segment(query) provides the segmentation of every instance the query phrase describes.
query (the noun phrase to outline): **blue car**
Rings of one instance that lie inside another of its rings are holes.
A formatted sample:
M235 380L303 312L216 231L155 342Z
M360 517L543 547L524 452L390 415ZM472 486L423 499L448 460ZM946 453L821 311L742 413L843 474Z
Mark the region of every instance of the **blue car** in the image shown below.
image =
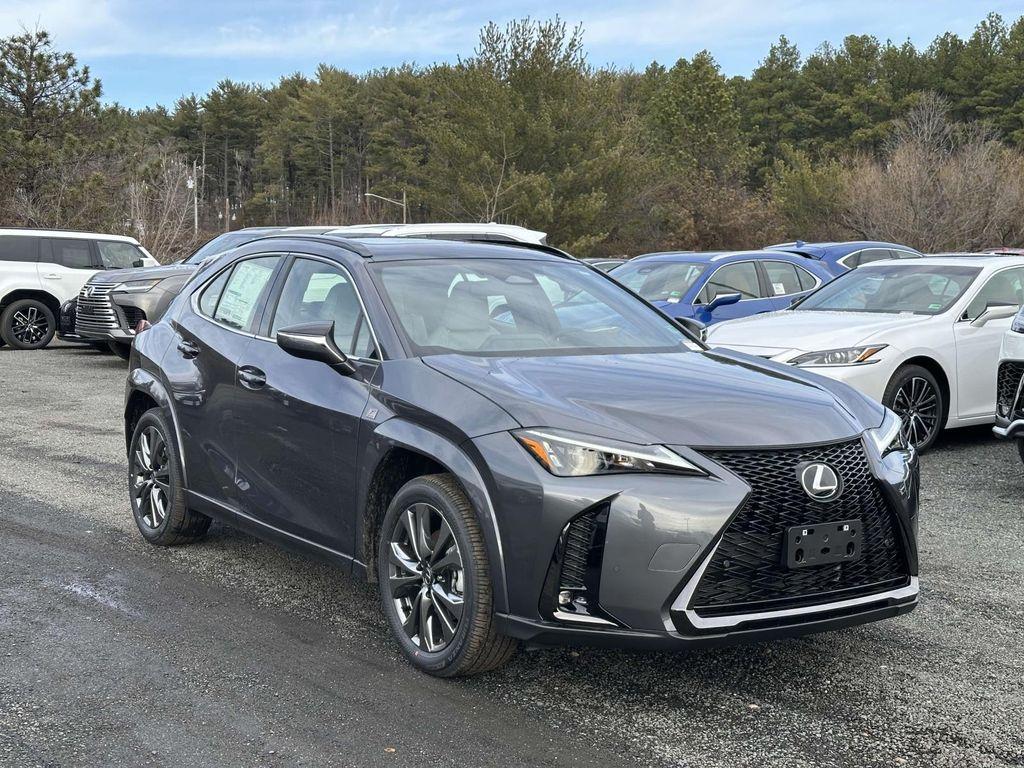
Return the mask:
M821 262L798 255L768 250L731 252L668 252L639 256L609 272L612 277L674 318L697 320L704 325L786 308L794 301L833 278L833 274Z
M806 243L802 241L767 246L767 250L786 252L819 261L829 269L832 275L837 276L864 264L897 258L921 258L923 254L905 245L878 241L857 241Z

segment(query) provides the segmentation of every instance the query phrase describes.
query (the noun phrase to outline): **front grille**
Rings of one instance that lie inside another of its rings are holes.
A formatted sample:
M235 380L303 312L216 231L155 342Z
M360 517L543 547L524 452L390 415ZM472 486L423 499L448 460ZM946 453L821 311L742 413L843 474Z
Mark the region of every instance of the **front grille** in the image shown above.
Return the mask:
M793 449L749 451L708 451L703 454L740 477L751 486L752 491L727 528L694 593L690 606L701 616L730 615L819 604L893 589L909 583L909 570L893 512L872 474L860 439L837 444ZM785 530L789 527L861 519L863 534L862 555L859 560L790 570L784 563ZM837 500L827 503L813 501L802 488L797 475L796 466L805 461L822 461L832 466L843 479L843 492Z
M1012 419L1024 416L1019 407L1014 409L1019 384L1024 373L1024 362L1003 361L999 366L997 377L997 412L1000 417Z
M110 285L87 283L79 293L77 305L76 327L79 332L102 332L119 329L123 327L109 295L114 286Z

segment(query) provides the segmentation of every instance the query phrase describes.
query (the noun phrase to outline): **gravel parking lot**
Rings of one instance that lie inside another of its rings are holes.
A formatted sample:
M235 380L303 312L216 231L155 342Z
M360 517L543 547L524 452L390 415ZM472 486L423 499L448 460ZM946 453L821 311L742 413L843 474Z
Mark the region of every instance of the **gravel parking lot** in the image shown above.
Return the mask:
M0 766L125 765L405 765L903 766L1024 765L1024 596L1024 470L1013 446L994 441L986 428L956 431L923 459L922 604L907 617L818 637L688 654L553 650L523 652L508 668L484 678L452 682L431 679L408 668L392 645L372 588L342 576L331 565L283 551L218 524L199 546L157 550L138 537L126 501L121 413L125 366L120 360L82 347L56 345L37 354L0 349Z

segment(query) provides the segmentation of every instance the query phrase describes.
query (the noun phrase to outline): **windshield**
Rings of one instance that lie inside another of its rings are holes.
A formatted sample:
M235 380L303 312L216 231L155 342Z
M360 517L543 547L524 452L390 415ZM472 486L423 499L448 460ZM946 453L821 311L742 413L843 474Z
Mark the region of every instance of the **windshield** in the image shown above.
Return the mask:
M574 262L556 262L519 259L423 260L375 264L371 269L389 311L409 346L417 356L450 353L489 355L593 354L687 350L689 341L670 321L591 269Z
M613 277L648 301L662 301L673 303L680 301L697 279L706 270L706 265L695 263L681 263L655 262L626 264L613 270Z
M845 274L822 287L793 309L797 311L839 311L881 313L907 313L933 315L943 312L956 302L979 273L981 268L961 266L921 266L908 264L888 263L880 265L860 268Z
M207 257L221 253L259 238L263 233L257 233L240 231L222 234L210 240L185 259L182 263L191 264L199 264Z

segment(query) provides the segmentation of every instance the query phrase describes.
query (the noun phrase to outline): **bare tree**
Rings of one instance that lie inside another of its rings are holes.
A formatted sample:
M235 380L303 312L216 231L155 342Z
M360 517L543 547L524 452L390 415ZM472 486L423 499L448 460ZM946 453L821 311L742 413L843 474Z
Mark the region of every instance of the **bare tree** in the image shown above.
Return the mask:
M141 166L132 170L125 188L128 227L148 249L162 261L168 261L181 255L195 245L190 212L192 198L187 185L190 169L187 163L165 142L149 150L149 155Z
M842 221L861 237L908 243L928 252L978 250L995 245L1020 242L1024 235L1024 155L1002 144L981 124L960 125L949 122L947 105L940 97L927 94L898 126L882 160L866 157L858 158L851 164L847 179L847 196Z

